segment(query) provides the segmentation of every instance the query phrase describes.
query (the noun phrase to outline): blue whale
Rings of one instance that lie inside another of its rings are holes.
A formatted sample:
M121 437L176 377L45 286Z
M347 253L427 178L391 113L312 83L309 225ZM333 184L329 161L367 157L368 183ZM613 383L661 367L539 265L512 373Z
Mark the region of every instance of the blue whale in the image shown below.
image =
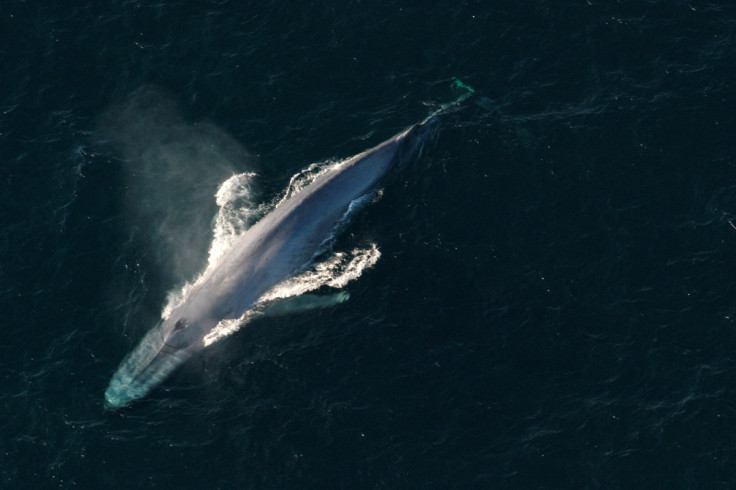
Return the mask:
M146 334L138 346L125 358L112 378L105 392L106 408L124 407L144 396L181 364L204 347L204 339L222 320L237 319L257 304L259 298L272 287L289 278L310 262L344 219L353 204L373 190L396 162L404 161L420 149L435 125L436 116L432 116L374 147L344 161L322 175L274 209L244 233L214 266L210 267L164 320Z

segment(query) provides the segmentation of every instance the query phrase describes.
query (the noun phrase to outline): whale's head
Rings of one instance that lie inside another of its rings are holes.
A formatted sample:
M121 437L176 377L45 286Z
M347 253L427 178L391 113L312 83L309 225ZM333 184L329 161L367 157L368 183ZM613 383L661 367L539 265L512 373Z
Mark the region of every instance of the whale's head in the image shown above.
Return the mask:
M203 347L203 336L215 326L216 322L203 318L193 319L173 314L149 332L138 345L123 361L111 379L105 393L105 408L119 408L127 406L132 402L143 397L154 387L170 375L175 369Z

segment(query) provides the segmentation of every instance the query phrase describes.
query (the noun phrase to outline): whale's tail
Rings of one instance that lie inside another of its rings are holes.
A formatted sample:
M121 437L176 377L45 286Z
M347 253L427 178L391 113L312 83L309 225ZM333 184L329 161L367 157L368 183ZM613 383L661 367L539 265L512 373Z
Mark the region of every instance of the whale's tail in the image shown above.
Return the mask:
M489 111L493 109L492 101L488 98L480 94L472 87L462 82L458 77L453 78L452 88L456 90L461 90L465 92L457 98L457 99L449 104L454 106L466 101L481 108Z

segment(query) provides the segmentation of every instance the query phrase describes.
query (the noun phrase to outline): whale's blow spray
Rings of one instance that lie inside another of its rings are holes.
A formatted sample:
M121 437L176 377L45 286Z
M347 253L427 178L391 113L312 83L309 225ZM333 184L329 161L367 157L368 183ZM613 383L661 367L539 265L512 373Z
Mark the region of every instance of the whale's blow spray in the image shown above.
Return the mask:
M119 160L125 192L122 197L123 213L131 239L147 256L147 271L157 273L165 282L180 283L189 279L203 268L212 239L212 217L218 209L212 197L223 182L236 173L236 169L251 169L253 159L247 150L236 140L212 123L193 123L186 120L182 112L166 93L155 87L145 86L135 91L123 101L112 105L101 117L98 125L100 136L113 147L115 155ZM248 199L256 198L252 180L246 173L239 184L248 188Z

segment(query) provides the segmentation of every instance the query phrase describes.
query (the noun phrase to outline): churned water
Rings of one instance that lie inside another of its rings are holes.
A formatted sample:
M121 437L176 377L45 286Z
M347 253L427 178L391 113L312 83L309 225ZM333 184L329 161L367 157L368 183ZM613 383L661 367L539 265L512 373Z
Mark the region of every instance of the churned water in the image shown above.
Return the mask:
M734 100L736 7L727 2L648 1L346 2L125 1L55 2L9 0L0 5L0 305L4 324L0 347L0 481L5 488L727 488L736 485L736 126ZM388 177L374 199L355 215L305 282L290 282L291 291L341 298L328 307L255 316L187 362L143 400L124 410L104 411L103 392L120 362L204 268L218 247L264 215L286 192L326 166L373 146L458 97L457 77L489 100L450 111L423 152Z

